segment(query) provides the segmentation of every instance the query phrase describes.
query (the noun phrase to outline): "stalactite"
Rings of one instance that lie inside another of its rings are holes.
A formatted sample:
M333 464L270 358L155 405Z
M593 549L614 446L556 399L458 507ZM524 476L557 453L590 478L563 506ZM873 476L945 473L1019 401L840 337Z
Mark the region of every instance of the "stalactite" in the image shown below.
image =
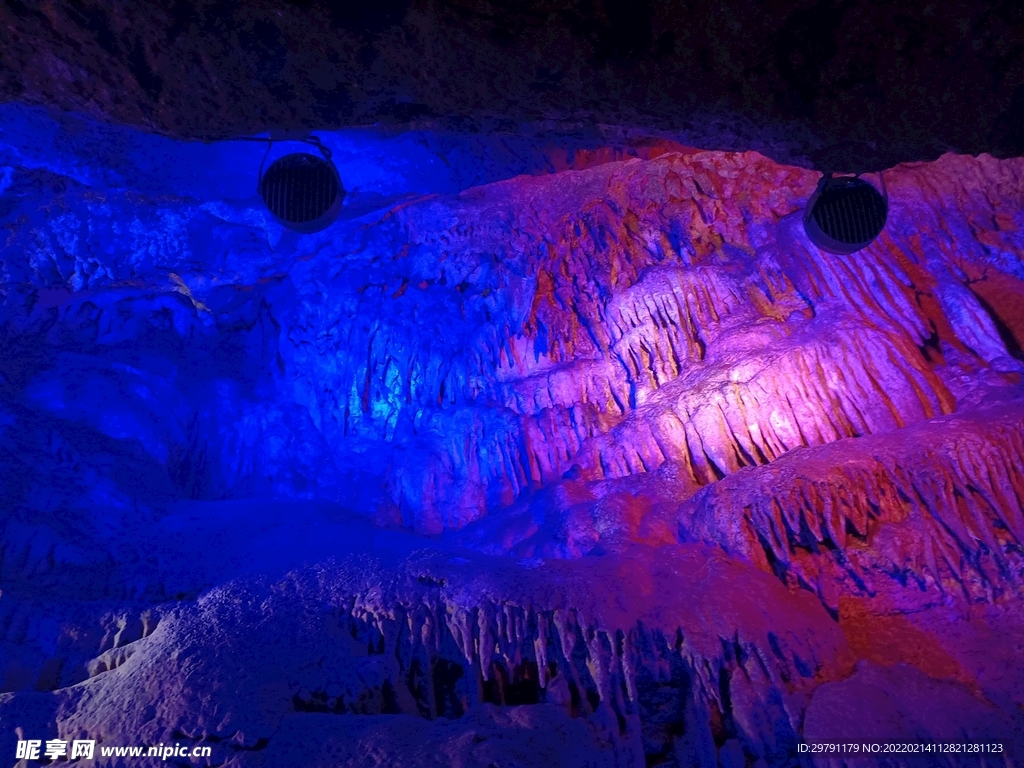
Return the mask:
M979 595L975 579L985 588L1014 589L1022 582L1020 550L1024 542L1024 476L1014 468L1024 465L1024 413L1019 406L1001 405L966 416L950 416L903 430L896 441L866 438L840 442L785 456L767 467L735 475L693 496L679 511L679 521L688 536L720 542L728 549L766 567L772 559L804 580L831 608L836 608L836 594L851 590L872 593L882 587L884 575L911 576L938 590ZM822 572L818 578L803 571L812 565ZM800 556L802 548L814 552L814 561ZM740 525L734 520L737 510L743 510Z

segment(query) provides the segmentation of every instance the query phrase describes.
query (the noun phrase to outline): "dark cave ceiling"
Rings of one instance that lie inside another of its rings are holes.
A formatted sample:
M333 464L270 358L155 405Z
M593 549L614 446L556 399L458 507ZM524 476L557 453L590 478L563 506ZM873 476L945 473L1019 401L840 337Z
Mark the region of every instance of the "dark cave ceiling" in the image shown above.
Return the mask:
M374 124L491 131L553 130L578 131L599 125L681 133L694 145L712 149L755 148L781 161L839 171L877 170L905 161L933 159L945 151L1005 157L1024 154L1024 6L1015 1L971 3L947 0L908 5L872 0L854 2L725 0L713 3L640 0L380 0L371 3L195 1L95 2L6 0L0 6L0 97L80 112L178 138L213 139L277 129L328 128Z

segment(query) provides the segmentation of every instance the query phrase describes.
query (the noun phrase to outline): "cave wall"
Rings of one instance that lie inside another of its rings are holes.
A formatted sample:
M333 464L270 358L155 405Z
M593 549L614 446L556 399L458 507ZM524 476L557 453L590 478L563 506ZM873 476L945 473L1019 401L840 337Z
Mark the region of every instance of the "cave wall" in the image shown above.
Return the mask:
M611 0L533 0L518 2L451 0L384 0L366 7L349 3L218 0L122 3L11 0L0 11L6 42L0 54L0 99L52 106L178 138L222 138L277 128L333 129L371 124L407 125L411 122L471 130L523 130L526 125L551 124L582 131L600 125L686 133L683 142L706 149L757 149L778 161L841 171L882 170L903 161L931 160L948 151L1004 157L1024 155L1024 11L1012 0L963 3L947 0L897 7L879 0L839 3L787 0L759 4L733 0L715 4Z
M101 189L45 167L7 166L8 235L4 248L8 385L27 451L42 447L25 438L61 424L66 432L140 450L132 460L149 484L131 481L132 494L214 499L270 492L292 498L323 498L344 503L385 521L432 533L463 526L571 472L582 482L612 481L678 463L689 493L747 466L763 465L796 448L892 431L972 405L984 390L1009 387L1019 378L1020 322L1014 299L1021 286L1020 162L949 156L932 165L902 166L885 174L893 208L887 229L874 245L848 260L823 254L807 242L798 218L816 177L750 153L669 152L658 157L509 179L452 193L466 183L456 171L416 177L416 159L382 182L351 169L353 217L362 198L400 197L402 202L289 245L243 185L262 147L227 145L168 151L158 167L176 167L177 176ZM199 167L232 169L212 188L198 184L188 195L171 191ZM434 166L442 162L412 136L392 140L394 154L410 146Z
M703 151L663 137L361 130L323 132L349 192L340 221L317 235L291 237L266 215L252 185L265 146L247 142L185 142L11 103L0 108L0 335L0 543L0 751L27 737L211 746L226 765L534 765L791 766L802 738L1007 739L1021 731L1024 419L1021 300L1024 296L1024 161L951 154L886 170L891 217L880 239L852 257L826 255L806 241L799 218L819 175L751 152Z

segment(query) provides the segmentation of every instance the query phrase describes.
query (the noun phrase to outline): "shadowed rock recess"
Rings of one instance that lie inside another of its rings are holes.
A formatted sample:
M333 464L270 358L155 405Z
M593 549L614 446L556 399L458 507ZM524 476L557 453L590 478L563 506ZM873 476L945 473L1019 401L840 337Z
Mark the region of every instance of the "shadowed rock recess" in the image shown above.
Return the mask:
M1024 743L1024 160L950 154L886 170L890 220L877 242L850 257L823 254L805 238L800 217L820 175L753 152L701 151L664 138L615 146L591 138L358 129L322 132L350 194L337 224L301 239L281 231L254 195L262 144L184 142L16 104L0 106L0 755L11 763L18 740L96 740L94 765L353 766L770 768L776 766L1014 766L1024 753L858 757L800 754L803 741ZM130 758L101 749L152 744L211 747L208 757Z
M57 107L179 138L216 139L279 128L339 128L372 124L399 126L410 123L467 130L567 130L590 133L598 126L684 134L683 142L706 149L758 150L777 161L839 172L878 171L902 161L933 160L947 152L1013 157L1024 154L1024 6L1017 0L934 0L896 5L886 0L775 0L759 3L742 0L432 0L136 0L119 4L97 0L8 0L0 6L0 99Z

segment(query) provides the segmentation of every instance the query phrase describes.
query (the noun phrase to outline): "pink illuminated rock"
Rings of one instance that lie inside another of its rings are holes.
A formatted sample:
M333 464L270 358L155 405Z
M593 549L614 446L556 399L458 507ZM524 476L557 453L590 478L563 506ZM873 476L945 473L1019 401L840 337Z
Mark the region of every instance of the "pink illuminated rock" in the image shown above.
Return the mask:
M944 737L954 709L988 738L1020 727L1024 647L1024 403L1021 337L1024 161L952 156L889 170L889 226L872 246L847 258L823 254L805 239L799 218L816 176L751 153L654 151L624 162L599 154L573 168L404 201L280 249L242 215L181 198L99 197L72 184L13 225L3 247L5 363L0 416L10 513L2 520L0 753L30 729L42 738L96 737L104 744L189 742L213 747L222 765L581 765L589 765L790 766L801 737L830 738L828 723L863 708L889 737ZM134 215L131 249L103 239L128 210Z

